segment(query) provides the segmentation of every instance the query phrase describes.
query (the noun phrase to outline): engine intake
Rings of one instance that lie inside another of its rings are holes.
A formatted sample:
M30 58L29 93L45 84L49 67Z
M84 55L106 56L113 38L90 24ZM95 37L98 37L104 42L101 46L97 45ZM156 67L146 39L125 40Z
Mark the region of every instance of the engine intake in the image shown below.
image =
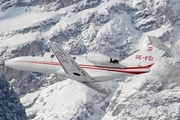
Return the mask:
M87 61L92 63L96 65L102 65L107 64L105 65L110 64L119 64L119 60L111 58L105 55L97 53L91 53L93 52L87 54Z

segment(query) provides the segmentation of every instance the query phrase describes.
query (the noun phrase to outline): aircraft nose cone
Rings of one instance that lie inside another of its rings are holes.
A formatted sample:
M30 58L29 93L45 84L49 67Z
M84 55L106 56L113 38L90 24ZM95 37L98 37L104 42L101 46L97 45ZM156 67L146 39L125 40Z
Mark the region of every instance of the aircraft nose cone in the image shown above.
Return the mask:
M5 63L5 66L9 67L13 67L14 64L12 63L14 63L12 59L9 60L8 59Z

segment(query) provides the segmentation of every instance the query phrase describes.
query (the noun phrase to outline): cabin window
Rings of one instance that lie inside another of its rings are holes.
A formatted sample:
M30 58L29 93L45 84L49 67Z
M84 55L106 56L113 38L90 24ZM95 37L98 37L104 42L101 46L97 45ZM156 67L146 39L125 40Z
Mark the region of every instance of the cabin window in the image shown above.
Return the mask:
M53 55L52 53L51 58L54 58L54 54Z
M76 60L76 57L73 57L74 60Z

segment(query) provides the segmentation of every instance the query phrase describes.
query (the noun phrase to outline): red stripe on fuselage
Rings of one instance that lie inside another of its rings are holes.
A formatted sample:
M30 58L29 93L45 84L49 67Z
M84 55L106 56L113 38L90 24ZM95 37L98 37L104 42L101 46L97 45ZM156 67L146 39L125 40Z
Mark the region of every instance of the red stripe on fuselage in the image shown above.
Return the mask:
M95 67L99 67L106 68L119 69L138 69L145 68L149 68L154 64L152 64L145 66L135 66L122 68L121 67L107 66L98 66L88 65L80 64L80 66L84 66Z
M109 66L98 66L90 65L82 64L78 64L83 68L91 69L102 70L116 72L120 72L132 74L140 74L149 72L148 70L147 72L147 67L148 68L150 68L153 64L145 66L136 66L123 68L119 67ZM16 61L18 62L33 63L38 64L53 65L57 66L61 66L62 65L58 62L54 62L38 61ZM134 71L138 69L142 69L140 70L146 69L146 70L146 71ZM133 71L126 71L128 70L135 70Z
M147 71L126 71L129 69L108 69L101 67L86 67L80 66L83 68L91 69L98 70L102 70L114 72L119 72L133 74L140 74L150 72L146 70Z

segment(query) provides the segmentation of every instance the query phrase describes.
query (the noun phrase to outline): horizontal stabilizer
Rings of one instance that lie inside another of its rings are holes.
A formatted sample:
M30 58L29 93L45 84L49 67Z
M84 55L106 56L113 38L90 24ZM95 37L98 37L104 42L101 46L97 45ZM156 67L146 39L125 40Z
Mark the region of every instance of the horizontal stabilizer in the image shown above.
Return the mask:
M166 51L164 55L167 57L174 57L173 53L171 51L161 40L154 36L148 36L149 40L151 45L158 48L163 50Z
M165 46L163 42L160 42L162 41L157 38L158 37L152 36L148 36L150 44L155 47L159 48Z

